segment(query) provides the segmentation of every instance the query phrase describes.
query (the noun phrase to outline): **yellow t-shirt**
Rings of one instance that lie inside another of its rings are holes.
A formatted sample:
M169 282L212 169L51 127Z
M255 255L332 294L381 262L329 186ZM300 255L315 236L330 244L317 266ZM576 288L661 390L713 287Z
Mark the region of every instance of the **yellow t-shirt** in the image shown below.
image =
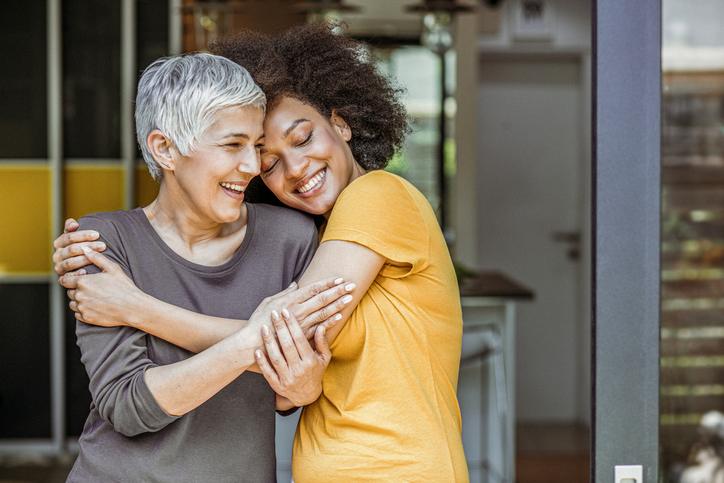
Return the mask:
M424 196L408 182L387 172L375 171L358 178L342 192L330 217L321 241L334 240L351 241L367 247L387 258L386 263L331 346L332 358L323 379L323 392L318 400L304 409L295 437L293 459L293 475L296 483L319 482L467 482L469 478L461 438L461 420L456 395L463 325L458 287L449 253L433 211Z

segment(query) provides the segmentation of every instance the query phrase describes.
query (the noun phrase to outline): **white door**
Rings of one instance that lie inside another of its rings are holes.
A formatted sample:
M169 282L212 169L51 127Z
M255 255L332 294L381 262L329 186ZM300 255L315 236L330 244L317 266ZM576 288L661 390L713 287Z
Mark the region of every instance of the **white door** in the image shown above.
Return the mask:
M581 367L585 326L580 318L579 300L581 289L578 255L580 244L565 239L580 236L585 207L581 206L582 184L590 181L581 179L584 142L581 78L581 62L575 58L539 58L528 56L509 59L495 58L481 60L478 99L479 133L478 140L479 262L482 268L500 270L535 291L534 301L519 303L517 309L516 378L517 421L570 422L581 418L581 393L589 388L581 386L581 371L588 371L588 367Z

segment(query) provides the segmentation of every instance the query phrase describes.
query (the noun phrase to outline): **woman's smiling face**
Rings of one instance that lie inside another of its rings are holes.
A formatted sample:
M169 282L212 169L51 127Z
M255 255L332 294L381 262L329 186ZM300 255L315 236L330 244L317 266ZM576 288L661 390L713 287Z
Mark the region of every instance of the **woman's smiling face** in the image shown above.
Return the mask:
M261 108L245 106L222 109L216 114L214 123L208 130L194 145L189 156L184 156L176 151L173 174L173 181L175 196L178 205L182 206L199 221L218 223L226 223L237 220L244 197L244 191L250 180L260 172L259 150L263 142L262 122L264 113Z
M265 140L261 152L261 176L264 182L280 201L289 206L310 213L328 216L341 192L355 179L364 174L364 170L355 160L347 143L351 139L352 133L349 127L341 117L334 115L328 120L311 106L289 97L282 99L272 111L268 112L264 121Z

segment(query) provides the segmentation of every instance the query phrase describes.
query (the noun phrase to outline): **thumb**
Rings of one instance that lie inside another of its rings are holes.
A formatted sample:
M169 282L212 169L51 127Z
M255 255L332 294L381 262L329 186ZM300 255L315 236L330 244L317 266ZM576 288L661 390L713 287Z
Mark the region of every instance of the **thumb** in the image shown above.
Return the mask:
M82 246L82 249L87 259L103 271L106 272L112 271L116 266L112 261L108 260L105 256L100 253L93 250L86 246Z
M272 298L274 299L279 298L294 291L298 289L298 285L296 282L292 282L291 285L282 291L278 293L271 297Z
M331 352L329 348L329 344L325 334L326 330L324 326L318 325L316 330L314 340L315 338L315 344L316 350L320 356L324 361L328 363L331 358Z

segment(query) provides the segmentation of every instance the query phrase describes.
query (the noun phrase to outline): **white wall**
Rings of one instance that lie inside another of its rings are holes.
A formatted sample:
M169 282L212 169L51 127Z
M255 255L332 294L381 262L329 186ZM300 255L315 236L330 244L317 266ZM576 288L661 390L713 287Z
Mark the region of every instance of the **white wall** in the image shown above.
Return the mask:
M470 49L471 20L458 17L458 109L457 124L458 170L455 220L457 241L453 251L457 260L477 268L507 270L488 258L481 245L481 235L486 228L480 225L488 210L496 210L495 206L476 204L482 171L496 177L487 170L496 168L484 164L484 158L478 151L477 125L481 113L471 112L478 104L470 76L477 76L479 56L519 56L538 57L536 53L573 55L580 64L581 104L578 150L580 158L578 224L582 234L582 257L578 264L577 283L580 288L576 308L576 324L558 339L567 341L565 347L554 349L551 345L535 350L541 345L530 339L536 334L523 329L536 321L519 320L518 345L517 362L518 375L517 404L519 421L590 421L590 161L590 2L586 0L549 0L555 15L554 27L549 40L520 40L513 25L517 0L504 0L499 11L485 10L478 14L474 24L485 33L476 36L477 49ZM546 361L555 364L575 364L576 368L562 367L560 371L545 369ZM538 120L543 125L551 120L541 113ZM501 191L516 190L514 186L500 186ZM565 350L570 357L560 358L560 350ZM522 318L529 317L524 310L519 312Z

